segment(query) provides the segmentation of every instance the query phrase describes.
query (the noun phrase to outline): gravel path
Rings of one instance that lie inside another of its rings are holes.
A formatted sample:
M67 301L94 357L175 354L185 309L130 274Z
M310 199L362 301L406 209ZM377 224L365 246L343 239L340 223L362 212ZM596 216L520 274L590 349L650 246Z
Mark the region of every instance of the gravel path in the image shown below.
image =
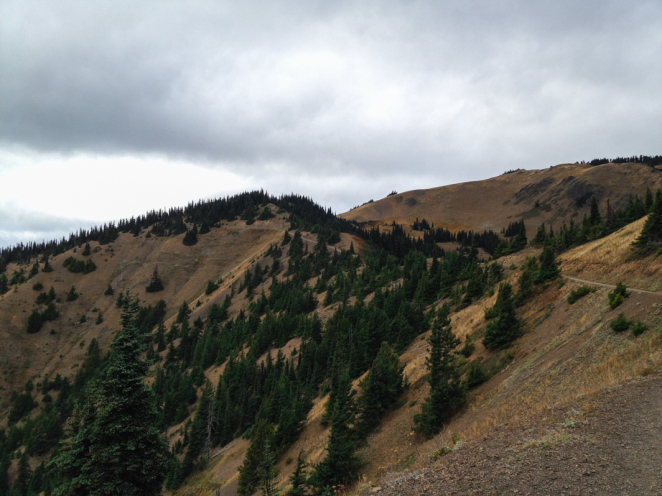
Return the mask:
M662 376L654 375L611 390L595 399L592 407L582 414L572 409L554 414L554 421L544 419L535 427L528 429L501 428L488 440L460 447L418 471L396 473L380 488L373 488L365 492L383 495L434 495L443 494L466 495L606 495L662 495Z
M588 284L604 288L611 289L617 288L615 285L606 284L588 280L578 278L564 275L562 277L572 281ZM656 292L638 289L637 288L627 287L627 290L630 291L640 293L657 295L658 296L662 296L662 292Z

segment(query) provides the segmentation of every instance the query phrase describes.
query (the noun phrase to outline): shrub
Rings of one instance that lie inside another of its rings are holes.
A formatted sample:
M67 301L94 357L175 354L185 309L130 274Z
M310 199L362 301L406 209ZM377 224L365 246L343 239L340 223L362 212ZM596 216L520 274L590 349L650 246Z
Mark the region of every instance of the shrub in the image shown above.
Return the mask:
M205 290L205 294L208 295L209 295L219 288L218 284L214 283L213 281L209 280L207 286Z
M609 305L612 310L618 307L622 303L629 297L631 293L627 291L627 287L621 282L619 282L614 290L608 294L608 299Z
M631 326L631 322L626 319L624 313L620 313L617 318L611 321L610 325L611 329L615 332L620 333L627 331Z
M79 297L79 295L76 291L74 286L72 286L70 291L71 292L67 293L66 300L67 301L69 302L74 301Z
M640 321L635 322L637 323L632 324L631 328L634 336L638 336L642 334L648 330L648 327Z
M34 309L31 314L28 318L27 325L27 333L37 333L41 329L43 322L41 313L36 309Z
M572 305L578 300L583 297L587 295L596 291L596 288L587 285L583 285L576 289L571 291L567 298L568 303Z
M465 340L465 344L461 350L460 349L460 354L464 356L465 358L469 358L473 353L474 352L476 347L469 336L467 336Z
M467 372L466 380L466 384L467 388L471 389L477 387L488 379L488 375L483 368L479 362L476 360L471 363Z
M33 290L37 291L41 291L42 288L43 290L43 284L40 282L38 282L33 285Z

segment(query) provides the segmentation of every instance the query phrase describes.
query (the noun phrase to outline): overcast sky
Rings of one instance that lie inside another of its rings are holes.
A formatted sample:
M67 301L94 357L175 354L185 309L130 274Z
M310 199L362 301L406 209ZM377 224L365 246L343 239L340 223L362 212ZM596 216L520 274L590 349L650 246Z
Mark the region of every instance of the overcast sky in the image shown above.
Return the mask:
M74 229L200 199L262 187L273 194L293 192L309 195L338 213L389 193L490 177L518 167L530 169L604 156L662 153L662 2L656 1L377 1L208 1L59 1L1 0L0 5L0 246L63 235Z

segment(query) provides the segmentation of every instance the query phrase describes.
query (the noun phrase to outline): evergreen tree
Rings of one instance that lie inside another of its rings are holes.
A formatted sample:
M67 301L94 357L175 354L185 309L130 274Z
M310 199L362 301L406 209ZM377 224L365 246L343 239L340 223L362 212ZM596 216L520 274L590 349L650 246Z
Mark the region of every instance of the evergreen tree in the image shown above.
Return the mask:
M12 496L28 496L30 479L32 475L32 472L29 465L28 456L24 450L19 460L17 472L12 491Z
M406 384L403 375L404 365L400 364L399 358L388 343L383 342L368 374L361 384L363 393L358 402L361 415L356 427L361 436L366 436L373 429L378 426L383 416L388 410L399 398L405 390Z
M261 489L262 496L277 496L280 492L277 478L278 472L277 465L276 454L271 445L271 441L267 440L265 444L263 456L259 469L259 474L261 481L260 489Z
M316 466L309 482L320 492L328 486L335 486L348 483L357 479L362 462L356 452L358 444L354 428L356 406L354 399L355 392L351 388L351 381L347 372L343 372L339 380L339 386L331 418L331 429L326 449L327 454L324 460Z
M486 311L486 318L488 322L483 344L487 349L494 349L503 347L509 344L521 335L521 324L516 314L515 304L512 292L512 286L508 283L503 283L500 287L498 296L495 305Z
M422 406L421 413L414 416L415 431L425 434L427 438L431 438L439 432L446 421L459 409L464 405L466 393L460 379L460 374L453 351L460 343L452 331L448 305L440 309L429 338L430 354L425 361L429 372L428 382L430 386L430 393Z
M47 254L44 258L44 267L42 268L42 272L47 272L45 273L52 272L53 270L53 269L49 262L48 258L49 258Z
M658 193L640 235L633 244L636 246L643 247L649 244L657 244L662 243L662 196L658 189Z
M152 277L149 284L146 288L146 292L150 293L154 292L163 291L164 287L160 277L158 273L158 266L155 266Z
M109 296L115 295L114 294L114 290L110 283L104 293L104 295Z
M36 333L41 329L43 323L42 314L36 309L34 309L28 318L27 323L27 333L31 334Z
M2 295L8 292L9 291L9 287L8 280L6 274L2 273L1 275L0 273L0 295Z
M168 450L156 427L157 411L152 390L142 382L148 366L139 358L144 342L135 322L135 316L139 308L137 299L127 294L125 306L121 315L121 330L112 342L108 365L99 381L88 388L89 393L69 423L71 437L62 443L60 451L51 463L54 472L60 479L55 491L56 495L160 495L167 468Z
M559 263L556 259L554 247L550 245L546 245L539 258L540 262L540 265L538 273L536 277L536 283L540 284L557 279L560 275Z
M68 294L67 292L66 301L70 302L73 301L75 301L79 296L79 295L76 291L74 286L72 285L71 289Z
M290 476L289 481L291 487L286 496L307 496L308 493L306 489L308 486L308 480L306 474L306 469L308 466L304 459L303 450L300 450L295 468Z
M252 429L251 442L239 471L239 478L237 491L241 494L248 495L252 494L261 482L260 468L265 450L265 446L271 439L273 435L273 426L266 419L260 419Z
M198 235L198 231L197 226L194 222L192 229L188 230L187 230L182 242L186 246L191 246L195 245L198 241L197 237Z
M91 253L91 251L89 243L86 243L86 244L82 253L80 254L83 256L89 256Z

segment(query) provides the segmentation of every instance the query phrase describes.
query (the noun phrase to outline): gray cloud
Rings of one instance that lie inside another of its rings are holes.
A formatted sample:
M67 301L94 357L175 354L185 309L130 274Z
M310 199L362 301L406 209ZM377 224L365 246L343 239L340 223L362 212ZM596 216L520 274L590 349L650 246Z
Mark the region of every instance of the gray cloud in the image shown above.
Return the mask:
M538 168L561 162L625 154L658 153L662 102L658 95L662 71L662 4L656 1L454 2L127 2L31 1L6 0L1 6L0 146L20 145L36 152L115 154L160 154L259 178L259 185L279 194L274 185L301 185L341 209L363 201L387 183L421 187L486 177L514 167ZM299 177L322 178L320 185L299 182ZM346 187L355 181L365 181L362 187Z

